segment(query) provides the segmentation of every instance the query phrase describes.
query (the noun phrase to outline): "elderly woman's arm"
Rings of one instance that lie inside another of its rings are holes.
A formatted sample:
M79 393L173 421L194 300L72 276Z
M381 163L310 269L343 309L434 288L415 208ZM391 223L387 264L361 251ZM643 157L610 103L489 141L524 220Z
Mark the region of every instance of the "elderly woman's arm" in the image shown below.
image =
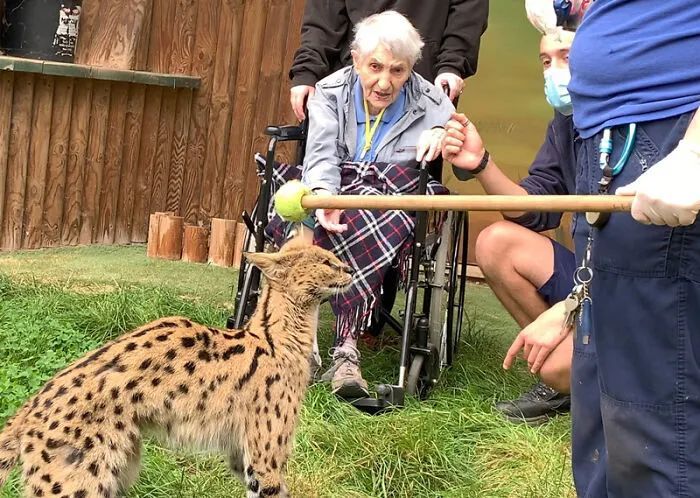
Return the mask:
M302 182L312 189L322 189L333 194L338 192L340 185L340 167L341 159L338 155L337 142L339 134L339 118L338 114L339 104L326 93L322 88L317 85L316 92L308 101L309 125L304 163L302 173Z

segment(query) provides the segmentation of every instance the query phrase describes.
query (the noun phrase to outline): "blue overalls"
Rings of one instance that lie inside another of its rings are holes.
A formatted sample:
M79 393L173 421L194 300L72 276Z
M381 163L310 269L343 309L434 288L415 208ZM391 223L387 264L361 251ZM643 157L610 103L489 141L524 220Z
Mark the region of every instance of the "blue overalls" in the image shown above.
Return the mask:
M575 338L572 374L572 463L578 498L619 498L700 497L700 223L685 227L646 226L634 221L628 213L615 213L601 229L594 229L592 247L591 328L578 330ZM610 194L616 187L628 184L674 149L684 134L693 113L689 113L673 118L638 124L634 149L626 165L610 186ZM578 160L577 194L596 194L601 173L598 163L601 133L583 141ZM584 253L590 227L583 215L577 215L574 230L577 258ZM614 128L612 164L617 160L623 147L625 127Z

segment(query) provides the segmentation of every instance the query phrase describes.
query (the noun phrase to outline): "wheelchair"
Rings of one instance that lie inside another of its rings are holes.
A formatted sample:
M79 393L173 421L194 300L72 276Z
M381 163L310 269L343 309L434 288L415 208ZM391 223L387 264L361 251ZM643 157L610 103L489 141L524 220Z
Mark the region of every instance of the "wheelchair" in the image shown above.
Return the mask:
M464 304L467 280L467 257L469 220L466 212L447 212L438 232L429 233L429 212L415 212L416 224L405 292L405 304L397 319L381 306L381 319L401 336L398 381L394 384L380 384L376 386L377 398L372 397L347 400L358 409L372 414L404 406L406 393L424 400L436 384L442 371L453 363L459 344L463 326ZM269 208L274 192L273 172L277 145L282 142L297 142L297 165L302 163L308 123L304 122L299 126L268 126L264 133L270 137L265 157L256 154L257 175L260 179L259 197L251 212L244 212L241 217L247 228L243 246L245 251L262 252L271 245L266 239L265 230L270 218ZM242 328L254 311L260 294L261 272L242 257L240 262L233 315L227 321L227 328ZM418 194L425 194L429 177L428 165L424 160L420 166Z

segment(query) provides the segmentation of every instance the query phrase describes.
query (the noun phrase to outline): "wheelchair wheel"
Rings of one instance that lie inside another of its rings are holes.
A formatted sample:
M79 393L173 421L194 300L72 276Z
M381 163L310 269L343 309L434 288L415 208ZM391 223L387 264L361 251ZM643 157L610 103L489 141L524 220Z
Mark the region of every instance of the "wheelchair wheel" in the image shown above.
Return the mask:
M430 364L432 371L427 372L430 378L437 379L442 369L451 365L460 339L463 320L463 303L466 286L466 253L463 249L460 259L459 243L462 238L462 229L465 223L464 213L459 212L448 212L447 217L442 227L439 246L435 256L433 269L428 279L428 284L432 290L429 317L429 346L437 352L437 359Z
M415 396L423 398L425 391L426 383L423 367L425 356L421 355L414 356L409 369L406 382L406 390L409 395Z

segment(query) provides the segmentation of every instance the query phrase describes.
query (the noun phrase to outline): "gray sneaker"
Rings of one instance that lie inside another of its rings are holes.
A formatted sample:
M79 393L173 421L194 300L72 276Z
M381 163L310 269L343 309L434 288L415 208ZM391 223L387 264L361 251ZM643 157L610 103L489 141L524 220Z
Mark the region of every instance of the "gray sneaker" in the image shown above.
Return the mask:
M355 399L369 396L367 383L362 377L359 365L360 361L360 352L354 347L349 345L345 345L339 348L335 348L333 352L333 364L331 368L322 375L322 381L331 382L332 392L338 396L345 399Z

